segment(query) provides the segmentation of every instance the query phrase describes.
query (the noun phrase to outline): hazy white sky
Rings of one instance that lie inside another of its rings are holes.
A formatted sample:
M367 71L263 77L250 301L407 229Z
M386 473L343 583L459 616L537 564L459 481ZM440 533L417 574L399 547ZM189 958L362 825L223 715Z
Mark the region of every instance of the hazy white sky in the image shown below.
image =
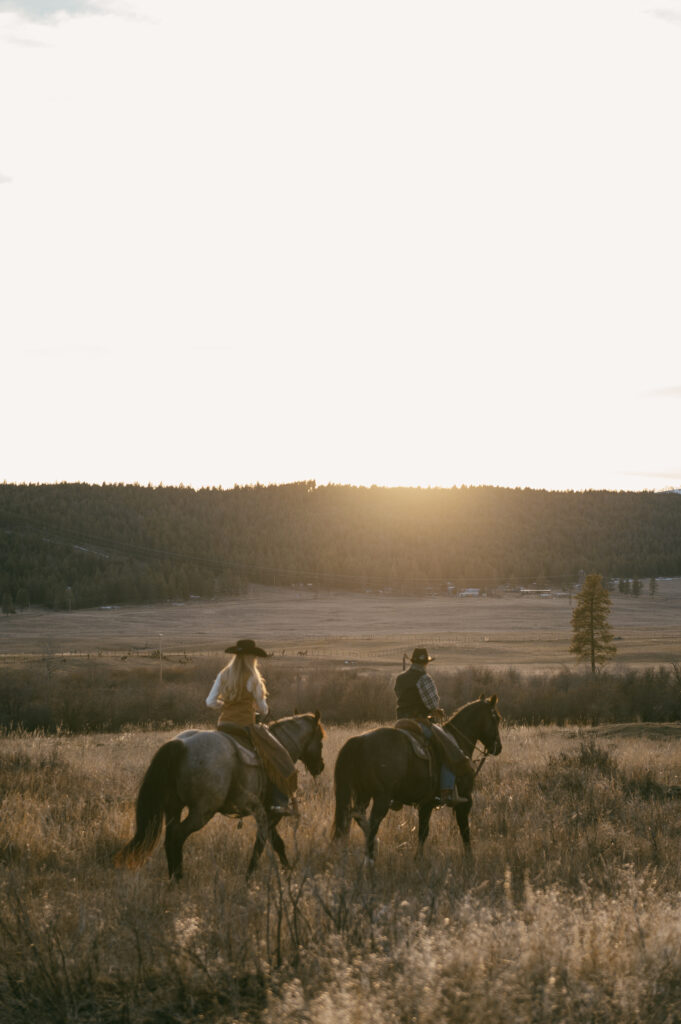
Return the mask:
M0 329L3 427L0 480L183 483L193 486L298 480L417 485L490 484L568 489L641 489L681 486L681 0L384 0L261 2L257 0L0 0Z

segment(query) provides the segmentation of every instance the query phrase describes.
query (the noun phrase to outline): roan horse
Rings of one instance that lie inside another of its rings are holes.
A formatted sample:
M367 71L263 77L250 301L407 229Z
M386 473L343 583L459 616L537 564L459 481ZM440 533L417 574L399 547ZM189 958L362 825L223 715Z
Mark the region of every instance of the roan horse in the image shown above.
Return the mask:
M158 843L165 817L165 850L170 879L180 880L183 869L183 845L188 836L205 826L216 813L240 818L253 815L257 824L257 835L247 872L250 877L269 838L283 866L288 866L284 844L276 828L282 815L264 806L267 784L262 766L243 762L231 737L221 731L186 730L160 747L147 769L137 796L135 835L116 856L116 863L133 868L141 865L150 855ZM317 711L281 719L269 724L270 730L288 751L294 761L300 760L314 778L324 769L322 753L324 730ZM181 821L184 806L190 810Z
M356 820L366 836L366 855L369 862L373 862L376 835L381 822L393 804L418 806L419 819L417 856L422 853L439 787L431 775L428 763L415 754L409 738L401 731L391 727L381 727L348 740L340 750L335 767L335 814L333 837L339 838L347 834L352 819ZM486 699L483 694L480 698L465 705L442 725L454 737L466 756L470 758L478 740L484 745L483 761L488 754L497 755L503 750L499 734L499 718L496 695ZM465 849L470 850L469 814L472 804L471 793L476 772L456 777L459 795L467 797L467 803L454 808ZM368 821L365 815L368 804L373 801Z

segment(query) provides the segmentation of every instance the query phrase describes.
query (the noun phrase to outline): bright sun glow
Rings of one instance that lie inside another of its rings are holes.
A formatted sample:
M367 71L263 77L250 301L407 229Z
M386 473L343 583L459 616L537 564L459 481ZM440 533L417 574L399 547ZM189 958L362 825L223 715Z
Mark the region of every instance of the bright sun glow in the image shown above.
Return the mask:
M681 189L678 98L681 93L681 10L675 0L520 0L516 3L317 2L181 3L176 0L0 0L0 248L5 440L0 478L18 481L133 481L215 485L307 479L364 484L448 485L477 483L559 489L639 489L681 485L677 437L681 397Z

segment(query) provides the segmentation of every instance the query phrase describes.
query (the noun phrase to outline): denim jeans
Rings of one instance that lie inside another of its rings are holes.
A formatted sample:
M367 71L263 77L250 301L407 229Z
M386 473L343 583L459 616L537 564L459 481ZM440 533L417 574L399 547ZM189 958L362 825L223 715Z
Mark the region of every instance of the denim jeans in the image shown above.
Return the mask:
M456 776L448 766L441 760L440 771L440 787L441 791L448 791L454 789L456 781ZM432 730L420 720L419 725L424 736L429 742L432 737Z

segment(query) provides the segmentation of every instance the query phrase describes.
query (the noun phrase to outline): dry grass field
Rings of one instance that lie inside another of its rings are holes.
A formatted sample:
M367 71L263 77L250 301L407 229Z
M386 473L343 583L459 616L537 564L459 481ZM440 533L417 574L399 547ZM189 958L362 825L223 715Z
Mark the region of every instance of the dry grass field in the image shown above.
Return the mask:
M32 721L35 731L16 729L0 735L0 1017L4 1023L181 1024L199 1021L247 1024L425 1024L431 1022L666 1024L681 1020L681 724L616 720L595 728L505 725L503 754L484 763L471 814L474 857L467 861L450 811L435 812L424 860L415 862L416 810L391 812L381 828L379 854L373 870L363 864L361 834L355 826L346 843L331 843L333 766L342 742L365 725L330 725L325 747L326 771L318 781L301 776L301 826L281 825L294 867L284 874L266 853L249 885L244 878L255 826L217 818L185 844L185 881L168 884L162 847L137 874L114 868L113 855L132 834L135 795L154 750L178 729L147 724L194 718L198 727L210 727L213 717L201 706L227 641L251 634L277 654L266 666L276 712L321 696L329 712L347 702L339 722L360 721L379 708L392 713L391 680L406 650L421 642L433 649L450 710L487 676L507 681L499 699L502 715L544 699L551 714L561 698L568 712L594 688L592 679L559 675L569 665L570 609L568 598L406 599L375 595L328 595L255 589L243 599L57 614L32 611L0 621L0 696L6 721ZM666 707L673 709L679 674L663 667L681 662L681 581L660 581L655 599L614 596L612 620L619 650L615 677L599 680L600 703L588 721L606 721L613 702L665 686ZM62 720L81 733L54 728Z
M255 636L281 658L298 659L302 650L310 657L358 660L397 666L405 650L424 642L447 669L476 664L490 668L555 669L573 662L569 654L571 603L567 596L547 598L512 596L481 598L432 597L414 598L385 595L312 592L281 588L252 587L248 595L232 599L66 612L29 611L0 618L0 658L106 652L134 657L161 648L165 654L217 653L239 636ZM614 593L611 623L617 638L617 664L652 665L678 660L681 649L681 579L659 580L654 599L645 591L638 599Z
M381 828L379 854L373 870L363 865L361 835L356 826L345 843L331 844L332 769L337 751L351 730L331 727L326 742L327 771L315 782L305 775L301 783L302 822L281 826L294 866L284 875L267 853L249 885L243 877L255 826L217 818L186 842L184 882L169 884L161 847L137 874L113 867L113 854L131 834L136 788L152 754L171 733L132 730L114 735L5 735L0 750L2 797L0 852L0 1003L3 1022L129 1022L139 1024L205 1021L274 1024L387 1022L600 1022L669 1024L681 1018L681 805L676 788L681 781L680 727L647 725L621 731L510 727L503 731L504 752L484 765L471 818L475 856L467 863L450 811L436 812L424 859L414 861L416 811L391 812Z

